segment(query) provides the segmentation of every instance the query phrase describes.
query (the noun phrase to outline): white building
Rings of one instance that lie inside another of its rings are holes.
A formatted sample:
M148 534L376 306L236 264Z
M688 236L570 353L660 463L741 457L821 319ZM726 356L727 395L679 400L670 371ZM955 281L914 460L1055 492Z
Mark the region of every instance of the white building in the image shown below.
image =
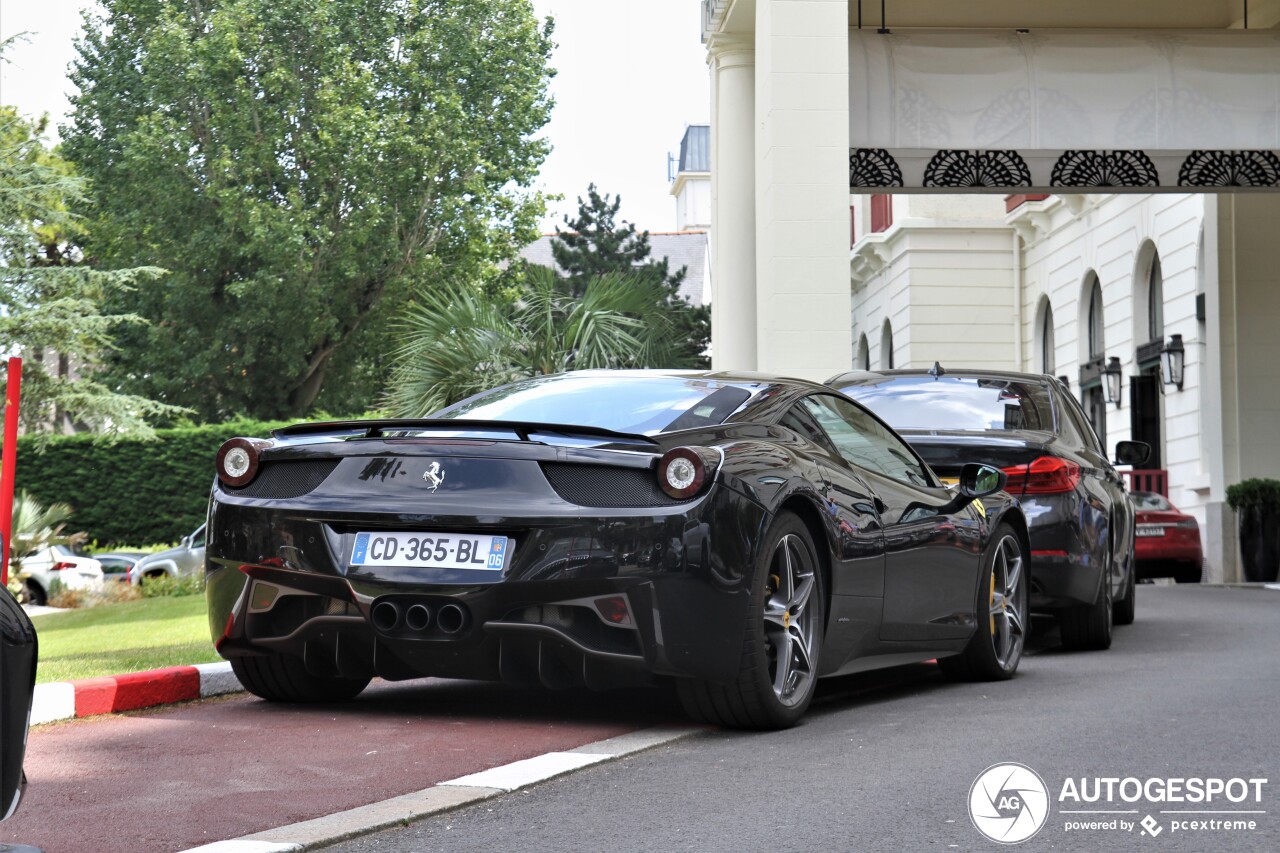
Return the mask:
M1280 0L1252 0L1247 23L1243 4L1224 0L1141 0L1030 4L1014 0L896 1L884 5L845 0L704 0L704 34L712 71L713 356L716 367L765 370L821 379L852 366L926 366L935 361L1027 369L1067 376L1111 444L1129 436L1151 440L1168 475L1170 498L1202 519L1211 579L1237 579L1234 515L1225 507L1225 486L1248 476L1280 476L1280 358L1280 246L1274 238L1280 216L1280 56L1274 45ZM1180 388L1158 379L1159 351L1176 347L1175 334L1184 347L1185 375ZM1105 401L1103 373L1119 370L1119 403ZM944 196L961 190L989 195Z

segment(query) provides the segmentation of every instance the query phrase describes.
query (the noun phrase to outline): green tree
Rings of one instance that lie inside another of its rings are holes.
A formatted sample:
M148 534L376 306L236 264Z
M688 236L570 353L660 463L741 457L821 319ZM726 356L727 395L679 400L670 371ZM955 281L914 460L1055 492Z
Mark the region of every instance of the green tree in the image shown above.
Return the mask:
M85 261L76 243L85 233L72 211L81 200L85 182L74 174L71 166L43 143L44 121L28 121L10 107L0 107L0 348L24 355L21 414L29 431L55 430L64 420L87 426L104 435L131 432L149 433L148 419L176 415L182 410L138 396L119 393L96 376L99 360L112 352L118 328L141 324L137 316L103 311L104 302L130 292L138 282L155 278L161 271L150 267L107 271ZM54 368L46 367L46 355Z
M400 417L422 417L477 392L521 378L562 372L571 369L645 367L666 364L673 344L671 319L663 304L664 287L658 281L629 273L607 272L586 281L580 296L567 293L553 269L530 265L522 270L525 280L513 299L504 297L505 292L459 284L427 291L402 315L401 340L386 402L391 414Z
M538 23L528 0L103 0L104 16L87 18L73 77L79 89L65 143L67 154L94 183L93 252L115 263L160 265L171 271L161 287L138 289L124 306L154 322L124 335L110 373L123 387L193 407L207 420L239 413L268 418L301 416L318 404L337 411L361 409L378 393L370 367L388 352L388 323L416 283L481 277L531 235L544 205L541 196L527 191L549 146L534 136L549 118L550 22Z
M553 257L565 276L565 285L571 293L579 294L590 279L609 272L629 272L647 280L660 282L663 287L663 303L669 312L678 345L667 367L705 367L710 364L704 353L710 344L710 307L692 304L678 292L687 274L686 268L671 272L666 258L660 260L652 258L648 231L639 232L633 223L617 220L622 197L601 196L591 183L586 200L579 196L577 217L563 217L568 230L556 229L556 238L551 245Z

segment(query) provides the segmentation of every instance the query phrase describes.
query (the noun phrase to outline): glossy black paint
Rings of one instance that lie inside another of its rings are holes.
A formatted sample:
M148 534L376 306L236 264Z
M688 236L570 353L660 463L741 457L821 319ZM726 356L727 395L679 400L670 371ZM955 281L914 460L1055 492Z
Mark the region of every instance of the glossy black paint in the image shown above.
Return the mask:
M0 590L0 821L12 815L18 806L26 784L23 765L36 674L37 640L35 630L25 612L7 590Z
M269 653L298 656L316 675L483 678L556 687L577 683L604 688L672 676L731 681L739 669L752 572L766 531L780 511L794 512L809 529L823 564L826 624L821 676L955 654L963 649L977 625L974 604L984 576L980 560L995 524L1005 519L1024 537L1027 526L1019 506L1002 492L954 509L954 493L932 475L921 486L853 467L832 449L779 423L803 398L832 391L817 384L750 374L695 374L746 389L750 398L723 423L637 436L577 425L519 424L517 436L493 437L501 422L432 421L313 424L279 431L262 456L262 479L275 467L305 463L334 465L318 485L299 497L278 498L213 482L206 567L211 634L223 657ZM502 534L514 540L513 554L503 573L350 565L356 533L372 530ZM569 501L548 480L548 466L572 466L593 476L651 476L654 496L639 506L596 506ZM689 446L716 462L701 492L685 502L658 493L655 468L664 451ZM624 596L631 626L608 624L591 601L608 596ZM463 624L450 632L437 620L421 631L408 628L404 616L415 604ZM432 462L447 473L434 491L426 481ZM649 374L619 372L616 382L643 382Z
M1088 424L1087 416L1067 389L1053 377L1005 371L989 371L947 368L945 376L1016 381L1042 386L1052 402L1053 428L1041 430L990 430L902 429L898 431L941 476L956 476L964 463L982 462L1002 469L1025 465L1042 456L1056 457L1079 464L1082 474L1078 487L1071 492L1048 494L1015 494L1029 523L1031 550L1031 607L1040 610L1054 610L1097 601L1105 577L1111 585L1112 601L1120 601L1127 593L1128 576L1134 569L1135 512L1122 480ZM856 371L831 378L827 384L858 398L859 388L873 387L898 376L918 377L931 375L925 370L896 369L872 372ZM1140 442L1121 441L1115 452L1122 465L1144 462L1150 447ZM1085 427L1074 431L1081 440L1072 440L1073 429L1063 427L1067 420Z

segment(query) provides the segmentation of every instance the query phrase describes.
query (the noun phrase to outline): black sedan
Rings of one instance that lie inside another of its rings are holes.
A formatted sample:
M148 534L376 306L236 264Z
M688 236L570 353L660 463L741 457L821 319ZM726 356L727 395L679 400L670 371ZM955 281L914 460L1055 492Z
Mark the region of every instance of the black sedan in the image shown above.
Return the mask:
M827 381L886 419L942 476L956 476L965 463L977 461L1001 468L1008 478L1008 491L1019 500L1030 523L1031 609L1057 613L1063 645L1070 649L1107 649L1111 643L1113 624L1131 624L1135 616L1134 506L1083 410L1065 386L1055 377L1022 373L943 368L937 364L932 370L853 371ZM1115 446L1118 464L1141 464L1150 453L1148 444L1123 440Z
M37 652L37 637L31 622L21 607L7 589L0 589L0 820L10 817L18 807L26 784L23 765L36 674ZM0 845L0 850L8 849L8 845Z
M500 680L521 685L609 687L674 682L687 711L698 720L745 728L776 728L796 723L812 698L816 678L937 658L945 671L961 678L1004 679L1019 666L1027 623L1026 521L1018 505L1000 490L1006 477L991 466L967 465L950 488L892 430L862 407L821 385L751 374L586 371L520 381L467 399L425 419L311 423L276 430L271 439L235 438L220 449L210 511L206 565L209 612L215 645L250 691L272 701L327 701L353 697L376 675L389 680L432 676Z

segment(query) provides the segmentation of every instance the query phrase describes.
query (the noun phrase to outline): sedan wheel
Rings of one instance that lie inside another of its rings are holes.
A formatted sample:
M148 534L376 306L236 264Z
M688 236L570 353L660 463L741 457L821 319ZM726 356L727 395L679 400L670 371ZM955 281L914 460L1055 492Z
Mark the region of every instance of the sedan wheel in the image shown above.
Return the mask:
M979 587L979 598L976 609L979 624L971 641L960 655L938 659L939 667L949 677L966 680L1001 680L1011 678L1018 667L1025 645L1028 622L1028 593L1025 552L1021 539L1006 525L1001 525L996 531L984 558L984 577Z
M793 726L806 711L816 685L825 614L821 566L808 529L795 514L782 513L773 524L755 571L738 678L728 685L696 679L681 679L677 682L680 698L687 712L697 720L738 728L767 729Z
M1068 650L1107 650L1112 643L1113 609L1109 568L1104 568L1101 588L1094 603L1070 607L1059 613L1058 620L1063 647ZM1102 562L1103 567L1110 567L1110 558Z

